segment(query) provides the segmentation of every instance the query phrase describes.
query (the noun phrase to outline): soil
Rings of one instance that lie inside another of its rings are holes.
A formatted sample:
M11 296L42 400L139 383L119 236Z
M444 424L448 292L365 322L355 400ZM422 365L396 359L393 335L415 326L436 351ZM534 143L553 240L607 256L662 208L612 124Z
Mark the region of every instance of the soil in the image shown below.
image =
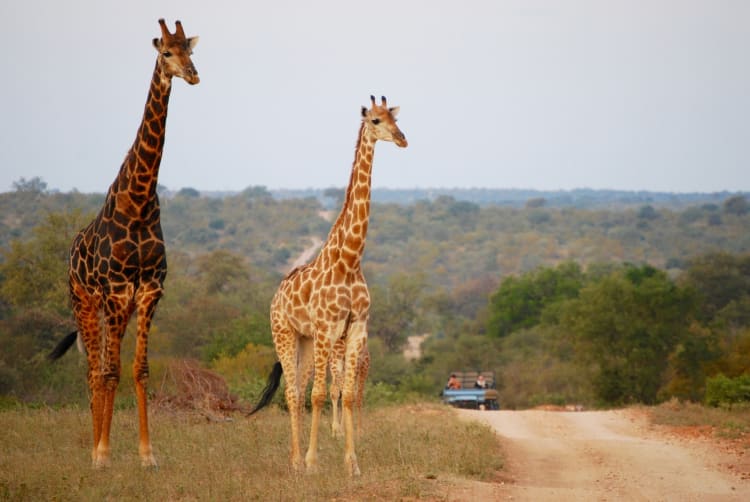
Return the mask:
M750 451L745 444L736 444L718 439L698 428L680 428L651 425L644 411L636 409L606 411L551 411L547 410L499 411L457 410L462 417L488 424L496 431L502 443L506 464L500 481L493 483L448 483L447 498L453 500L600 501L750 501Z

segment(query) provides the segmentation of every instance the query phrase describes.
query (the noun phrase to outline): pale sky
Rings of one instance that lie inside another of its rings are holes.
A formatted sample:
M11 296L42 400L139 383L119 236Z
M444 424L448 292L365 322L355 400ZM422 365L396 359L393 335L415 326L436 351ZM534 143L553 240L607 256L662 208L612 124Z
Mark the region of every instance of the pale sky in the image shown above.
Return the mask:
M170 189L241 190L254 184L274 188L343 187L348 181L362 107L373 93L400 107L399 124L410 144L405 150L383 142L376 147L373 184L377 188L479 187L551 190L581 188L689 192L750 191L750 0L502 0L264 1L192 0L111 2L98 0L25 0L1 2L0 12L0 191L9 191L20 178L42 177L50 189L103 193L113 181L140 122L156 56L150 41L161 34L156 20L164 16L171 30L180 18L188 36L201 36L192 58L202 80L196 87L174 80L159 182Z

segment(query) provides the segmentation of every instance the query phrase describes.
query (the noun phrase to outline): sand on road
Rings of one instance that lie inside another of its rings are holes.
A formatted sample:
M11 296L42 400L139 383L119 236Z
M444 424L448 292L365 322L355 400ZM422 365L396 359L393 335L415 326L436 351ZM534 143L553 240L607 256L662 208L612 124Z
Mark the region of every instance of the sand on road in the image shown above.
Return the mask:
M644 415L633 409L620 410L567 412L534 410L522 411L496 411L456 410L463 418L480 421L492 427L500 437L506 457L506 470L510 480L491 490L492 497L499 500L568 501L750 501L750 479L728 468L734 460L731 453L719 451L708 442L688 441L675 436L669 436L650 427Z

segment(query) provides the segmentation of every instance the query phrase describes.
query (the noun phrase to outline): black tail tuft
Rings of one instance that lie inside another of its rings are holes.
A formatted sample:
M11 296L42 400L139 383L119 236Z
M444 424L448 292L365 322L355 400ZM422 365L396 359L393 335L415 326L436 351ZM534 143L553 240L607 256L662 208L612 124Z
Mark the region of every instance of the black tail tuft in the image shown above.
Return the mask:
M268 379L268 382L263 392L260 400L253 410L246 415L250 416L269 404L276 392L280 384L281 377L283 373L283 369L281 363L277 361L274 365Z
M47 357L51 362L58 359L67 352L67 351L73 344L76 340L77 336L77 331L73 331L73 332L65 336Z

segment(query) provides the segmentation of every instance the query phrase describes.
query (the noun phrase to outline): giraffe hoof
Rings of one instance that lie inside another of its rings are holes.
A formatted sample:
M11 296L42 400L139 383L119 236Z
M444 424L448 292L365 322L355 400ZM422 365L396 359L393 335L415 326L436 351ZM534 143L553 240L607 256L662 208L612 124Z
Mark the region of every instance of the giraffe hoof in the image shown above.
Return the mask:
M318 465L317 458L312 458L310 459L306 459L305 463L306 467L306 471L305 469L306 474L316 474L318 471Z
M158 471L159 467L158 464L153 456L142 458L141 459L141 466L145 469L156 471Z
M352 477L361 475L356 456L352 454L353 455L348 455L345 459L345 463L348 470L350 476Z
M293 459L291 462L292 471L296 474L300 474L305 472L305 465L302 459Z
M332 435L335 438L342 438L343 436L343 431L340 425L333 424L331 429Z
M92 467L96 470L102 470L110 467L111 463L109 458L105 457L99 457L94 459L93 458Z

